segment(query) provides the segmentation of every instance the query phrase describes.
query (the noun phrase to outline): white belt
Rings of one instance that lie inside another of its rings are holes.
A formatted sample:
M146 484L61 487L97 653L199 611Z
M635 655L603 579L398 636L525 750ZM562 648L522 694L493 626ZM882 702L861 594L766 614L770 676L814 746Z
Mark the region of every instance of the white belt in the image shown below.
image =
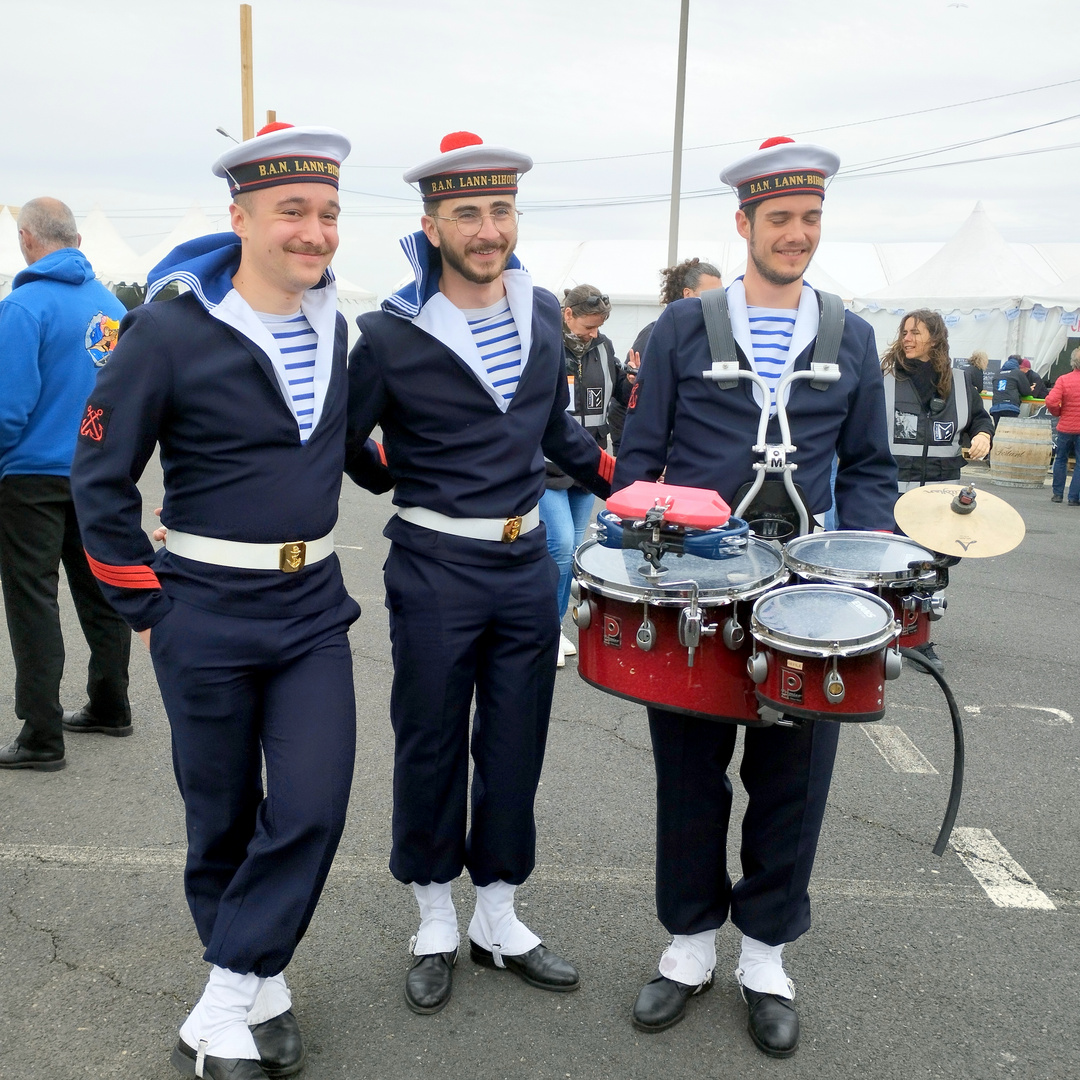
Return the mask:
M460 518L450 517L425 508L415 507L398 507L397 516L406 521L419 526L449 534L474 539L508 543L536 528L540 521L539 506L535 507L524 515L504 518Z
M286 573L292 573L326 558L334 551L333 532L313 541L296 541L278 544L237 542L192 534L169 528L164 545L170 552L186 559L234 568L258 570L279 570Z

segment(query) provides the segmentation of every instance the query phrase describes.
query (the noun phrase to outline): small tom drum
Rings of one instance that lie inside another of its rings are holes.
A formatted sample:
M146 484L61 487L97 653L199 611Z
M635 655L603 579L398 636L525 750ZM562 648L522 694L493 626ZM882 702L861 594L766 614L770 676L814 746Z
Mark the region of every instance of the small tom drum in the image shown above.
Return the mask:
M781 553L765 541L749 538L739 554L717 559L667 553L665 570L656 575L639 550L607 548L590 539L579 548L574 559L574 618L579 630L577 669L586 682L616 696L684 714L737 723L762 723L753 683L746 668L750 655L749 602L788 577Z
M889 647L901 632L890 605L872 593L845 586L812 584L783 587L760 597L752 608L751 629L756 646L747 664L761 703L786 714L804 718L859 722L880 720L884 713L884 681L899 676L902 664L899 650Z
M810 534L789 541L785 551L785 561L797 578L805 582L849 585L873 591L889 604L901 626L901 645L915 647L929 643L931 636L930 624L942 616L947 605L943 593L945 579L941 569L932 565L936 554L904 536L852 531L835 531Z

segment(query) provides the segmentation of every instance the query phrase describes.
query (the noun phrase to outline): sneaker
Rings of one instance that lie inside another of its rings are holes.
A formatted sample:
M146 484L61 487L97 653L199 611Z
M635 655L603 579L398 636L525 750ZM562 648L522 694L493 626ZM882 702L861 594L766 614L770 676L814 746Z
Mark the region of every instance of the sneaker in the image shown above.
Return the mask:
M939 674L944 674L945 666L943 662L936 653L932 642L923 645L914 647L914 651L918 652ZM920 666L920 670L926 673Z
M576 655L578 651L573 641L563 634L561 636L561 646L564 657Z
M1051 501L1054 503L1061 503L1063 500L1063 495L1059 494L1053 494L1051 497Z
M566 663L563 645L563 639L561 639L559 643L557 657L557 668L564 668Z

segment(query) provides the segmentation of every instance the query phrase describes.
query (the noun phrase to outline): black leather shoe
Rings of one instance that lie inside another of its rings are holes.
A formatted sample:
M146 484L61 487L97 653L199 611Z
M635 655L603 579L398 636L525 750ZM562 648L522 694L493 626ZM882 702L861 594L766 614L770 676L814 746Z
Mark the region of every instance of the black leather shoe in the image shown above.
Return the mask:
M171 1054L171 1063L181 1074L191 1077L200 1076L213 1080L267 1080L268 1074L264 1071L259 1062L251 1059L224 1058L206 1055L203 1060L203 1068L201 1073L197 1072L197 1051L186 1044L183 1039L179 1039Z
M436 1013L445 1007L451 996L453 972L457 957L457 948L450 952L420 955L416 957L406 977L405 997L408 1007L415 1013L424 1015Z
M632 1013L632 1026L641 1031L651 1033L660 1032L676 1024L684 1018L687 1001L691 997L709 990L713 984L712 974L705 982L696 986L684 984L667 978L658 971L653 979L642 988L635 1002Z
M542 943L523 954L512 956L503 954L502 959L506 969L516 974L530 985L553 992L570 992L579 988L579 974L572 964L546 949ZM484 967L497 968L493 954L470 940L470 954L472 961Z
M298 1023L292 1011L288 1010L250 1029L260 1055L260 1065L265 1075L273 1080L291 1076L301 1071L305 1062L305 1051Z
M61 724L66 731L77 733L98 733L118 737L131 736L133 729L131 724L106 724L101 722L85 707L76 711L64 711Z
M64 753L57 755L30 750L22 746L15 740L0 750L0 768L19 769L33 769L41 771L58 771L66 768L66 761Z
M780 1058L791 1056L796 1050L799 1040L799 1022L794 1002L790 999L771 994L760 993L743 987L742 991L749 1010L748 1030L754 1044L768 1056Z
M1051 501L1054 503L1061 503L1063 500L1063 495L1053 494L1051 497Z

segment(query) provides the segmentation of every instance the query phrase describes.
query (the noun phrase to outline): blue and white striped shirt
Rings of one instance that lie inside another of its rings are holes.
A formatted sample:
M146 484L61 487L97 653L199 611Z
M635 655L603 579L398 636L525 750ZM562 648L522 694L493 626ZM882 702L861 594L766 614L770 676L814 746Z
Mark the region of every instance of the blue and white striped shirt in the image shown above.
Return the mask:
M496 304L484 309L465 310L464 313L477 348L492 387L508 402L512 399L521 376L522 362L521 340L507 300L504 296Z
M789 347L795 326L797 310L775 309L748 305L747 309L753 353L753 365L757 373L766 381L770 388L770 415L775 414L776 388L780 379L789 369L795 358L789 355Z
M257 315L272 336L278 348L278 356L269 356L280 382L287 389L287 399L297 421L301 444L306 443L312 431L317 405L322 406L316 399L317 390L315 376L316 355L318 336L301 310L294 315L283 316L258 312Z

